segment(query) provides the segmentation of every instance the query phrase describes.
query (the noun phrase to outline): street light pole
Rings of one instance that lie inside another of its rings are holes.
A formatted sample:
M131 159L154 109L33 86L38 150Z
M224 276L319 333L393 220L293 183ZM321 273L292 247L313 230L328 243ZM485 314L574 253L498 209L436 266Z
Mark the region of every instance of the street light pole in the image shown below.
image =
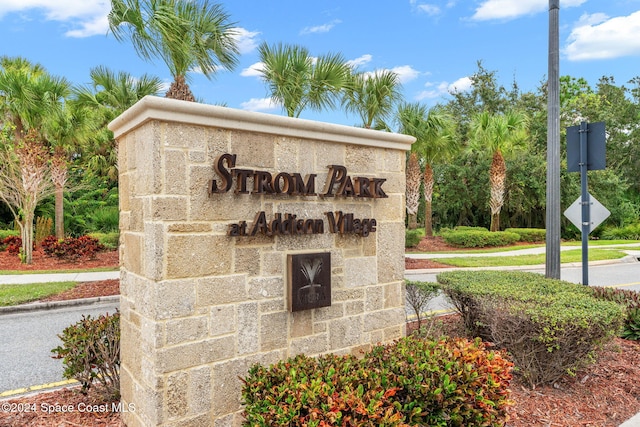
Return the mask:
M547 177L546 200L546 262L545 274L547 278L560 279L560 220L561 216L560 201L560 115L559 82L559 0L549 0L549 36L548 69L548 108L547 131Z

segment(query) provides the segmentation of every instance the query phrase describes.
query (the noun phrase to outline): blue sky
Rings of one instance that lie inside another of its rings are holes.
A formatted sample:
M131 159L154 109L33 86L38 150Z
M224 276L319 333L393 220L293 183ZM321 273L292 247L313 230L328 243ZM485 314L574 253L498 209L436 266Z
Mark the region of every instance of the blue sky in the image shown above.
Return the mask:
M261 42L298 44L307 47L313 56L338 51L362 71L393 70L400 75L406 100L423 102L430 106L447 101L451 90L465 91L480 59L486 69L496 71L500 83L508 87L515 80L522 90L534 90L547 76L548 36L548 0L226 0L220 2L236 24L241 53L239 66L234 70L221 70L212 81L194 72L189 82L195 95L204 102L253 111L283 114L281 107L269 103L266 87L256 70L259 66L257 47ZM65 77L75 84L88 84L90 68L103 64L115 71L126 71L137 77L147 72L169 82L171 78L162 61L146 62L138 58L130 44L118 42L107 31L106 17L110 7L110 0L0 0L0 55L21 56L43 65L50 73ZM614 77L617 84L625 84L632 78L640 75L640 0L560 0L560 17L561 75L586 78L593 86L602 75ZM304 111L300 117L349 125L357 124L358 119L339 111L319 113Z

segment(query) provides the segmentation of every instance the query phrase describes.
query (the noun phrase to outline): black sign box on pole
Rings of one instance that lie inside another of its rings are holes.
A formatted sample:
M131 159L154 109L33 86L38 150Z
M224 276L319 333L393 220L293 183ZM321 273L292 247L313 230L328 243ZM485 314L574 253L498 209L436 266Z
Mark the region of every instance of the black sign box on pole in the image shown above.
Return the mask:
M601 170L606 168L606 143L605 122L598 122L596 123L589 123L587 129L587 170ZM568 172L580 172L580 125L565 128L567 132L567 168Z

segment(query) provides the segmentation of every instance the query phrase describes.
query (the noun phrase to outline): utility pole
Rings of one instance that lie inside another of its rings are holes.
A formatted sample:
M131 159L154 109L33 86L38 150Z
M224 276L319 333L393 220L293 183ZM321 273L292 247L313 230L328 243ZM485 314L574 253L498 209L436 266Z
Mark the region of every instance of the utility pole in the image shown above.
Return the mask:
M561 217L560 200L560 115L559 82L559 0L549 0L549 36L548 69L548 109L547 132L547 176L546 199L546 262L545 274L547 278L560 279L560 221Z

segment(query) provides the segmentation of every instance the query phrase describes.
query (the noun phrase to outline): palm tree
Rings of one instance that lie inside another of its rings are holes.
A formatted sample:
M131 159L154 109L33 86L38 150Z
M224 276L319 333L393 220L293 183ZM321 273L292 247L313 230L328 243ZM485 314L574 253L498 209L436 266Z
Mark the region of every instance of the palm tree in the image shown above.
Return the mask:
M145 74L139 78L135 78L127 72L114 72L103 65L90 70L91 85L80 86L73 88L72 103L88 108L93 116L93 120L99 126L93 137L83 140L83 144L78 148L87 161L87 170L92 174L105 177L113 183L117 182L118 173L117 168L117 145L112 132L105 126L111 121L145 96L159 93L163 84L159 78Z
M166 94L167 98L196 101L187 83L187 73L196 68L210 79L220 68L233 69L238 63L238 50L233 23L229 21L229 16L219 4L211 3L207 0L194 1L186 0L111 0L112 8L108 16L110 30L119 41L129 38L138 54L145 59L159 58L165 62L174 80Z
M109 122L147 95L156 95L162 90L162 81L157 77L145 74L140 77L135 77L128 73L121 71L117 73L104 66L98 66L90 70L91 85L78 86L73 89L74 100L86 106L98 107L105 107L108 112L105 123Z
M450 158L459 148L453 133L454 126L451 118L439 109L428 109L425 105L418 103L402 103L398 110L397 119L399 126L399 132L416 137L416 141L412 146L412 153L418 153L425 166L423 181L423 194L425 201L425 234L433 237L432 214L432 202L434 183L433 164ZM410 184L419 188L419 176L416 183ZM409 199L407 194L407 205ZM406 186L409 188L409 181Z
M94 120L94 116L88 108L71 103L66 103L63 108L48 121L45 127L46 137L51 152L50 167L50 174L55 190L55 198L54 219L56 238L61 239L65 237L64 224L64 192L68 177L69 157L76 153L76 149L98 131L100 123Z
M28 123L32 123L40 115L35 113L39 107L36 96L32 89L34 80L46 73L45 69L39 64L33 64L26 59L21 57L12 57L4 56L0 58L0 106L4 123L10 124L13 129L14 139L16 141L20 140L24 136Z
M406 207L408 218L408 227L411 231L417 228L417 216L419 205L420 176L421 174L419 162L416 152L412 150L409 155L407 163L406 176Z
M384 121L390 118L393 114L395 106L402 98L401 89L401 85L398 74L388 70L380 70L373 73L353 73L348 84L345 87L342 101L342 105L347 112L358 114L362 122L363 128L389 128Z
M6 204L14 203L11 207L15 219L21 228L22 246L25 263L32 263L33 226L34 214L38 199L46 194L48 190L47 186L41 184L50 171L43 171L43 165L47 166L49 157L46 147L44 133L48 123L63 107L65 98L70 94L70 84L65 79L52 76L39 65L31 64L27 59L3 57L0 61L0 107L2 115L13 129L12 148L5 152L4 162L15 163L15 167L6 164L5 172L11 177L18 173L22 174L22 185L11 178L5 179L5 191L20 195L11 198L11 203L5 199ZM6 188L12 185L25 188Z
M491 231L498 231L500 227L500 212L504 202L506 175L506 165L504 155L525 146L528 134L528 118L520 112L512 112L492 114L485 111L473 117L471 129L471 150L487 153L492 157L492 161L489 173L490 187Z
M316 58L312 57L306 48L296 45L280 44L272 46L264 43L259 46L258 50L263 67L260 71L264 80L268 85L270 95L273 100L283 106L289 117L299 117L301 112L307 108L317 111L333 108L339 97L340 92L349 78L351 70L342 55L330 53Z

